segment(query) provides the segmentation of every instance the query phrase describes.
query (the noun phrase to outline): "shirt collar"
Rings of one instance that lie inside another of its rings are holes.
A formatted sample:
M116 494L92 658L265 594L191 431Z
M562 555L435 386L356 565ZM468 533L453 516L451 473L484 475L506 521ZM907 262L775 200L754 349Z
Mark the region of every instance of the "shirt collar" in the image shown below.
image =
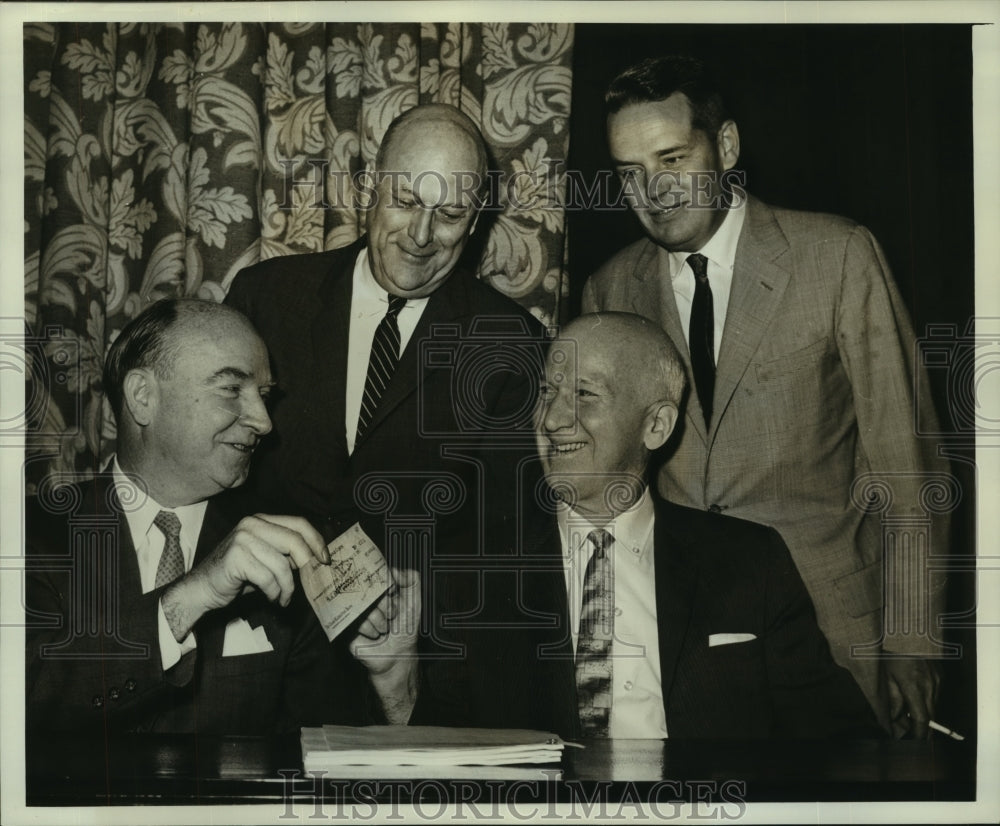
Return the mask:
M745 217L746 195L741 189L734 188L732 205L726 210L726 214L719 228L698 252L706 257L710 262L731 272L734 268L737 246ZM677 278L691 252L674 251L669 253L672 280Z
M113 463L113 476L116 493L124 511L129 528L135 544L145 540L156 516L162 510L173 511L181 521L181 543L183 548L196 549L207 507L207 500L173 508L165 508L158 503L126 475L115 456Z
M615 538L614 548L620 552L616 558L632 558L639 562L644 561L649 545L649 539L653 526L655 513L648 487L646 487L638 501L628 510L619 514L603 527ZM585 552L588 558L593 550L593 545L586 540L594 526L585 518L564 504L557 511L557 518L562 546L567 554Z

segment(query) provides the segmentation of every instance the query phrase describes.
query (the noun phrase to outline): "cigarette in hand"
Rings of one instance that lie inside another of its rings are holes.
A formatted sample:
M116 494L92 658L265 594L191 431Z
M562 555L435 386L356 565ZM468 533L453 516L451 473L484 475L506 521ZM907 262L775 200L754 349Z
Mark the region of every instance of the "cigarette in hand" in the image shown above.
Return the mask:
M961 741L965 739L963 736L952 730L940 724L933 720L929 721L929 727L956 740Z

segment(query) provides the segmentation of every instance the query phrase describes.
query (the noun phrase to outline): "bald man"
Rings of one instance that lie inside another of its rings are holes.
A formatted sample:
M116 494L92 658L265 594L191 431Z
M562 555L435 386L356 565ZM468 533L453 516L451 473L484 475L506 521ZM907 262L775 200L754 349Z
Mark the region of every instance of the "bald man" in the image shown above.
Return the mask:
M449 554L479 554L486 544L513 546L517 532L514 502L519 467L533 456L531 419L542 363L543 330L531 315L458 264L478 221L487 171L487 152L480 132L468 117L450 105L427 105L408 110L389 125L370 173L373 186L365 195L366 234L351 246L319 253L269 259L237 274L226 301L246 313L269 346L277 386L272 409L276 436L260 450L246 489L256 496L255 507L308 516L329 539L357 521L395 563L424 569L425 643L449 645L431 625L436 574L449 566Z
M499 570L476 629L468 629L466 662L451 677L454 687L436 686L443 703L468 724L550 728L569 736L629 738L809 738L882 735L872 712L851 674L834 663L805 588L778 533L757 524L673 505L661 499L647 484L650 457L670 439L686 381L674 346L659 326L634 314L604 313L583 316L568 325L549 351L536 423L539 455L555 512L524 551L505 587Z

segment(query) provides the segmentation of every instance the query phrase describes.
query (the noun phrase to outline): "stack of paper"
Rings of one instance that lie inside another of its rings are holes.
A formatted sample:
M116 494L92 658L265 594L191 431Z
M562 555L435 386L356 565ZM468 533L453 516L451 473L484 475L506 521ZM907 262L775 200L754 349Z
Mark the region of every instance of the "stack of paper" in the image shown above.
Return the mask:
M514 779L528 777L543 779L559 779L564 742L556 735L539 731L407 726L324 726L320 728L303 728L301 736L304 771L321 773L330 778L447 778Z

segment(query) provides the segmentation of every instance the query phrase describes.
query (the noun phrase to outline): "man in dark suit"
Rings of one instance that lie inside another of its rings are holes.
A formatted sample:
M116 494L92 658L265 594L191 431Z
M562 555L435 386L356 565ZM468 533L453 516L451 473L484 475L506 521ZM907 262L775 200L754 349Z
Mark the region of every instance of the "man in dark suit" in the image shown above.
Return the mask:
M661 495L673 502L765 523L780 531L809 590L837 661L851 670L884 724L926 736L939 678L928 657L943 653L934 626L943 609L944 578L930 575L917 549L927 542L936 555L947 551L947 517L933 500L952 482L931 441L916 437L914 420L935 421L931 399L916 397L913 376L914 337L905 308L877 242L867 230L844 218L772 208L730 184L740 152L740 135L708 70L692 58L666 57L643 61L618 76L606 95L609 150L627 199L648 237L620 251L588 280L583 295L583 312L611 310L639 313L662 325L681 354L692 388L674 450L662 465L656 484ZM888 517L928 526L926 534L885 553L879 501Z
M635 738L811 738L882 735L869 706L852 676L833 661L805 587L779 534L763 525L674 505L660 498L645 479L652 454L668 442L677 420L686 377L676 350L659 326L635 314L606 313L582 316L567 326L549 352L537 423L538 451L556 509L514 560L493 560L478 613L460 602L469 589L456 583L453 606L456 616L466 611L466 661L433 688L444 717L473 724L552 729L568 736Z
M513 544L516 531L513 502L523 460L532 456L531 419L542 357L543 330L530 314L459 266L460 256L478 221L488 157L480 132L468 117L449 105L427 105L407 111L389 126L371 171L373 185L365 194L366 235L350 246L321 253L271 259L244 270L234 280L226 301L248 315L269 346L277 384L273 409L275 439L261 449L246 489L268 508L308 516L329 539L357 521L390 558L401 565L425 569L425 643L440 633L430 628L435 578L449 566L448 555L479 554L489 542Z
M272 428L265 401L273 383L266 348L247 320L231 307L195 300L160 301L127 325L109 349L103 382L119 428L113 469L90 483L44 489L27 509L28 613L26 697L28 730L122 732L143 730L229 734L260 733L329 722L340 717L329 688L333 680L327 640L295 581L294 571L315 560L330 561L321 535L302 517L257 514L240 519L219 503L216 494L244 483L256 445ZM367 637L380 637L393 611L381 602L363 622ZM402 672L374 662L373 684L377 691L406 682ZM384 698L394 704L398 699L387 690Z

